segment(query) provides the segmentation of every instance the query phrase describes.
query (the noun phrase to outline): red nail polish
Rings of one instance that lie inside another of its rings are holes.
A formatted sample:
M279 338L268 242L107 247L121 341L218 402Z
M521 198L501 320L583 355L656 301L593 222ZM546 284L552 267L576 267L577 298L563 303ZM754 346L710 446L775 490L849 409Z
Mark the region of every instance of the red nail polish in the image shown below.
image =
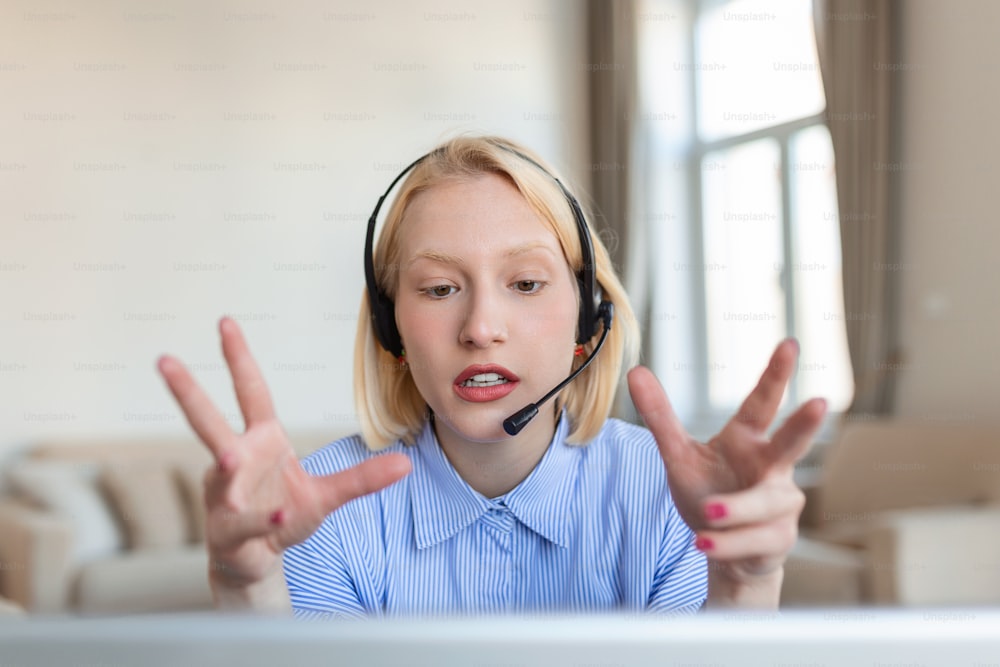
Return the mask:
M724 518L728 514L726 506L721 503L709 503L705 509L705 514L707 518L711 520Z
M283 511L279 509L273 512L270 516L270 523L273 525L280 525L283 521Z
M695 545L698 550L705 551L710 550L714 547L714 543L711 539L704 537L697 537L695 541Z

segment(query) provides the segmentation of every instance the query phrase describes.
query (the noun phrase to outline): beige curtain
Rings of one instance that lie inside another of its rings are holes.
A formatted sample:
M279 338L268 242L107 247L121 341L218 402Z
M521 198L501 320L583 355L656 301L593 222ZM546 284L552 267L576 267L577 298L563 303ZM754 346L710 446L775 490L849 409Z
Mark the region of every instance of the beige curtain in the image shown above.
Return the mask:
M595 213L595 224L621 276L625 276L629 243L630 186L633 132L637 93L635 22L635 8L633 0L588 0L587 24L588 36L588 62L584 65L588 73L590 164L590 192Z
M637 102L636 8L634 0L587 0L587 58L590 160L589 170L591 176L589 186L594 217L591 221L608 250L619 275L624 281L640 321L645 321L646 281L643 275L642 254L631 250L641 244L642 229L631 224L631 200L634 130ZM620 392L614 413L619 417L635 419L634 410L626 392Z
M855 384L855 396L849 412L856 414L891 414L896 376L891 369L899 368L897 322L898 233L895 219L892 134L895 49L894 30L898 5L891 0L813 0L817 47L827 102L827 117L835 154L837 189L842 244L845 321Z

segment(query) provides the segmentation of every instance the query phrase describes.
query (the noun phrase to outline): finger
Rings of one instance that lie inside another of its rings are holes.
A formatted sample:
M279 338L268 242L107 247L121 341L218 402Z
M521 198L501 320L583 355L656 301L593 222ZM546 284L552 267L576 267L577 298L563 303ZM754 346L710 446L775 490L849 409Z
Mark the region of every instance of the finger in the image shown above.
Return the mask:
M358 465L335 474L315 478L321 489L321 498L327 514L337 509L351 500L380 490L396 482L410 472L412 465L405 454L387 454L374 457Z
M732 561L765 558L782 558L791 550L798 536L797 523L790 517L766 523L723 530L703 530L698 532L696 546L712 560L721 561Z
M216 466L208 468L205 473L203 482L205 491L205 501L208 508L223 504L228 497L229 489L240 464L239 455L243 448L237 447L229 447L218 456Z
M639 366L628 372L628 381L630 394L639 414L656 439L662 456L667 464L683 457L690 438L673 409L665 392L655 375L647 368Z
M757 385L744 401L733 420L748 425L762 433L769 427L778 409L788 381L794 370L798 354L798 343L793 339L786 339L779 344L772 355L770 360Z
M207 534L211 541L210 548L222 551L236 547L249 540L265 536L276 530L284 519L280 510L249 510L237 512L226 508L218 508L209 517L210 523Z
M217 462L221 461L226 448L235 435L222 415L184 366L175 358L164 355L157 361L157 367L182 410L189 424L201 440L212 453Z
M223 317L220 321L219 327L222 340L223 353L231 373L238 402L245 421L245 425L248 430L252 424L269 420L275 417L272 401L264 377L251 354L238 324L229 317Z
M772 436L768 449L774 465L781 469L791 468L807 452L816 433L821 425L827 409L827 402L820 397L806 402L796 412L792 414Z
M789 477L772 477L770 480L746 490L730 494L709 496L703 503L703 513L709 529L714 530L760 524L775 520L787 515L799 516L805 504L805 496Z

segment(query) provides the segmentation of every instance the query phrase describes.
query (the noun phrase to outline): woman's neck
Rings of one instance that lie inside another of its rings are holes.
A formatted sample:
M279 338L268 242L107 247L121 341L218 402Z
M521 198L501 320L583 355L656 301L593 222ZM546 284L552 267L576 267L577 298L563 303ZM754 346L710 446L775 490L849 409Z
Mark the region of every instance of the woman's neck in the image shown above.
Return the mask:
M441 447L449 461L461 477L475 490L487 498L496 498L509 492L527 477L543 457L555 433L557 418L554 414L546 419L547 412L539 414L519 435L494 442L477 442L466 440L445 424L435 422L434 428Z

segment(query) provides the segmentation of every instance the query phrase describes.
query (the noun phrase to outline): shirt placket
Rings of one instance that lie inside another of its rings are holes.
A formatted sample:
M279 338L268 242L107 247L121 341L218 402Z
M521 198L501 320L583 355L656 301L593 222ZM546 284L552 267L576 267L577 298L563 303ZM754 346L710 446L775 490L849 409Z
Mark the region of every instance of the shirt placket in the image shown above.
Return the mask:
M512 582L513 555L512 542L515 518L509 509L501 504L495 504L480 519L481 528L485 534L486 558L483 559L481 612L496 613L508 611L513 607Z

